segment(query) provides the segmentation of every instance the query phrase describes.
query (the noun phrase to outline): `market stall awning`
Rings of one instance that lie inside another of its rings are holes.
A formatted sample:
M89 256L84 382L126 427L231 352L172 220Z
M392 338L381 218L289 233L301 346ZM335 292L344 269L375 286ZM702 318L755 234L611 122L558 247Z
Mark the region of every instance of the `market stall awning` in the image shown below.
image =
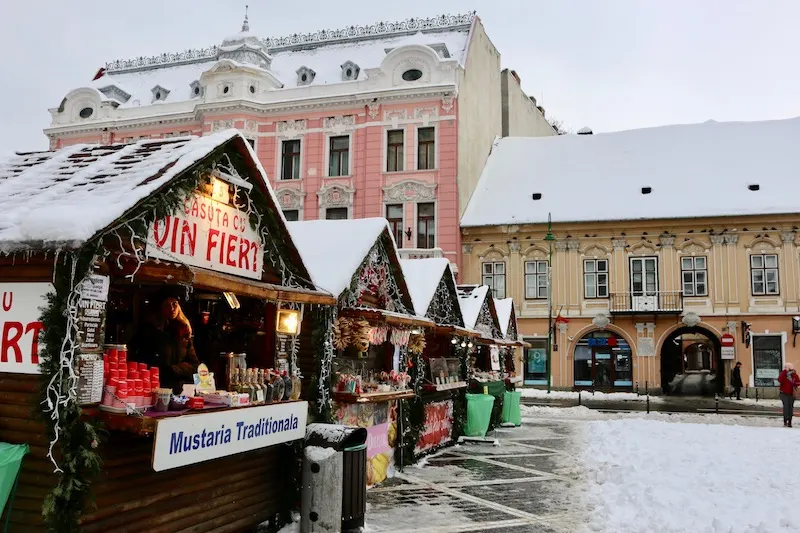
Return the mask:
M435 327L434 322L426 318L414 315L408 315L379 309L367 308L347 308L340 311L340 316L352 318L364 318L368 320L372 320L384 322L389 325L400 326L414 326L430 328Z
M474 338L478 338L482 335L478 332L467 328L456 326L441 326L437 325L435 328L435 333L443 335L450 335Z

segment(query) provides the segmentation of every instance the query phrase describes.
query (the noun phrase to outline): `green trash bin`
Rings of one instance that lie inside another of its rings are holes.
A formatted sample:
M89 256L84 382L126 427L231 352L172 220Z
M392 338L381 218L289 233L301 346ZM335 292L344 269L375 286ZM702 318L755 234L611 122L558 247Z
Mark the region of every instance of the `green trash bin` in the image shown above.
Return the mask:
M491 395L477 394L466 394L467 408L467 420L464 432L465 436L470 437L485 437L490 425L492 410L495 401L495 397Z
M0 443L0 501L2 504L0 507L0 515L5 507L13 491L24 455L28 453L29 449L28 444L23 444L17 445L5 443Z
M521 396L521 392L511 391L504 392L502 417L502 421L504 424L511 423L515 426L521 426L521 410L520 406Z

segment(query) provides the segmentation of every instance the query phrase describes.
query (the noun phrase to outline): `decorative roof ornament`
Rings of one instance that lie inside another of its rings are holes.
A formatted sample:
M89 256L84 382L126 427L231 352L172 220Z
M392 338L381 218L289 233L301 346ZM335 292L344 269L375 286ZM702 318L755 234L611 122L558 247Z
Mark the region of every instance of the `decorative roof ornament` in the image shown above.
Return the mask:
M242 26L242 32L249 32L250 30L249 25L248 14L248 10L249 6L247 4L245 7L245 15L244 20Z
M475 10L467 13L452 15L444 15L428 18L412 18L397 22L383 22L362 26L352 26L336 30L321 30L317 32L262 39L262 42L270 52L274 52L314 48L327 44L359 41L414 34L418 32L431 32L451 30L468 30L476 15ZM216 45L205 49L191 49L176 53L166 53L149 57L141 57L124 60L117 60L106 63L105 68L107 72L135 71L214 60L218 58L220 50ZM248 16L246 12L243 32L249 32Z

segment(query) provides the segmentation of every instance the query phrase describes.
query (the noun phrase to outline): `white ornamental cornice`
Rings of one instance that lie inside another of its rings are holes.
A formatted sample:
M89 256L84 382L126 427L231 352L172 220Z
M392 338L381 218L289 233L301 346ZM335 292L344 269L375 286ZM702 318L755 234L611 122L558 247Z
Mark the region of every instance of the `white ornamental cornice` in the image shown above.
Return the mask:
M353 131L355 128L355 117L352 115L339 115L341 116L329 117L324 118L323 123L323 128L327 131L337 134L347 133Z
M298 209L302 207L306 193L298 188L286 186L275 191L276 196L282 209Z
M383 187L384 195L384 202L404 202L409 201L432 200L436 199L436 184L426 182L418 180L408 179Z
M339 207L352 207L355 190L354 188L339 184L327 185L318 190L317 193L320 208Z
M281 121L276 123L276 136L283 139L292 139L302 137L307 131L307 126L305 118L296 120Z

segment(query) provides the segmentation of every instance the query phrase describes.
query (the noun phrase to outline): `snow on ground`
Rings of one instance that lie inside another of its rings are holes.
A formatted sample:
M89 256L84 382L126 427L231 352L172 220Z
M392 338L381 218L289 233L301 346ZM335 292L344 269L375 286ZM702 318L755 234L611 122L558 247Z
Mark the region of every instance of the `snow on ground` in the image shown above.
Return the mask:
M521 409L523 417L523 424L544 420L556 420L566 422L639 419L646 419L674 423L693 423L715 425L740 425L766 427L782 427L782 422L780 418L720 414L670 413L654 412L648 413L644 411L607 413L581 406L565 408L542 406L528 406L522 405Z
M580 393L582 399L597 401L646 401L647 396L634 393L617 392L609 393L605 393L597 391L593 393L589 391L558 391L552 390L549 394L546 390L531 388L522 388L517 390L521 393L523 398L552 399L556 400L563 399L568 399L577 401ZM650 403L663 401L661 396L650 396Z
M583 448L578 457L584 470L587 486L583 492L587 505L594 510L587 515L589 531L623 533L657 532L662 533L785 533L800 531L800 516L796 511L796 499L800 492L800 464L797 460L797 451L800 447L800 432L780 427L771 428L733 425L716 425L685 422L694 418L680 414L681 423L667 423L652 416L649 420L633 419L591 421L583 424L578 434Z

